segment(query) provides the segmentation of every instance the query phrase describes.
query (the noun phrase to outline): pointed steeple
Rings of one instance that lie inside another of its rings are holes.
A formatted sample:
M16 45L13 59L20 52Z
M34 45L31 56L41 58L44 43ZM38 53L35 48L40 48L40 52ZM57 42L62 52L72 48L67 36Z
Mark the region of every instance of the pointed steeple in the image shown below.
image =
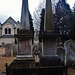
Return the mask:
M28 4L28 0L22 0L22 8L21 17L21 21L22 29L30 30L29 17L29 9Z
M45 20L44 25L44 31L52 31L54 28L53 24L53 20L52 7L51 0L46 0L46 5L45 14L45 18L44 22Z

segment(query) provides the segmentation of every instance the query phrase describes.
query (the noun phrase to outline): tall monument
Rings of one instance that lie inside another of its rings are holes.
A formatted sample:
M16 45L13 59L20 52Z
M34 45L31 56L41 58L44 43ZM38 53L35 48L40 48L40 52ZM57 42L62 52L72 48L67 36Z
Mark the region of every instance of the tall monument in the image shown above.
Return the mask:
M45 12L44 25L44 32L43 30L41 35L42 41L42 55L45 56L55 56L57 53L57 49L56 51L57 45L57 39L58 35L54 29L53 17L52 8L51 0L46 0L46 5Z
M42 40L42 55L44 56L40 56L40 61L38 55L39 54L36 50L34 54L35 54L35 62L34 59L32 56L32 38L33 36L31 30L28 28L31 26L26 24L26 23L29 20L28 17L24 16L26 17L23 16L23 18L25 18L28 20L26 21L26 19L23 23L25 24L21 25L25 28L22 28L19 32L17 36L18 38L18 58L15 60L14 61L9 67L7 71L7 64L6 67L7 73L11 74L12 75L50 75L48 74L55 75L64 75L62 74L64 73L65 75L67 75L67 72L65 72L65 73L63 72L66 70L66 67L64 67L60 66L60 60L54 55L56 55L57 41L57 35L54 29L53 22L52 12L51 5L51 0L46 0L46 7L45 11L46 9L45 14L44 31L43 31L41 36ZM22 11L22 16L25 12L26 14L26 10L28 11L28 10L27 8L23 13ZM24 3L23 4L26 8L27 4L26 2L26 6ZM27 2L28 1L26 0L22 0L25 1ZM52 57L49 56L53 55L52 56ZM24 11L23 7L22 8ZM60 69L60 73L59 71ZM53 66L55 67L52 67ZM63 71L62 70L63 68Z
M28 0L22 0L22 6L21 19L21 31L20 29L17 35L16 35L18 39L18 53L17 57L32 57L32 42L33 34L31 30L31 26L32 27L30 23L31 23L30 18L31 20L30 15L30 14L28 6Z
M48 31L52 32L54 28L53 24L54 26L53 22L53 18L52 7L51 0L46 0L46 3L45 14L44 27L44 31Z
M23 0L22 2L22 6L21 17L21 21L22 29L26 29L30 30L29 17L29 9L28 4L28 0Z
M30 73L26 72L25 68L26 69L35 67L35 64L34 59L32 55L32 43L33 39L32 41L33 37L33 26L31 17L28 7L28 0L22 0L22 7L21 20L21 25L22 25L20 30L17 32L19 33L14 36L17 37L18 41L18 46L17 57L12 63L11 67L10 68L14 68L13 69L15 68L19 70L15 72L17 72L16 74L20 75L24 75L27 74L27 75ZM13 73L12 71L13 74L11 75L14 75L15 71L14 73L15 69L14 71L12 69ZM12 67L13 66L15 65L15 67ZM23 73L22 71L23 69ZM25 74L24 73L25 71Z

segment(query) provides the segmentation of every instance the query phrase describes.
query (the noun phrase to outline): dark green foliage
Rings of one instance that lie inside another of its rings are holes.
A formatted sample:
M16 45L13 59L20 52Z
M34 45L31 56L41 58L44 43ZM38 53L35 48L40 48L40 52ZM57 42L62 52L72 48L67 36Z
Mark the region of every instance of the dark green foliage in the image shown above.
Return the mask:
M45 9L42 9L41 16L40 28L40 31L44 31L44 19L45 13Z
M75 40L75 5L74 3L73 11L70 18L70 22L69 31L70 29L69 34L69 38Z
M40 27L40 31L39 35L41 35L44 30L44 19L45 13L45 9L43 7L41 14L41 18ZM40 43L41 42L41 38L39 38Z
M63 35L64 33L64 35L68 33L68 27L70 24L70 17L71 11L70 7L66 2L65 0L59 0L59 1L56 5L55 11L56 9L55 18L55 28L59 33L59 34Z
M73 69L75 69L75 63L73 63L72 66Z
M29 12L29 16L30 26L30 30L34 35L34 29L32 19L33 21L31 14Z
M75 61L73 60L67 60L67 62L66 66L72 68L73 68L73 64L75 64Z
M15 38L15 44L19 44L17 42L17 38Z
M33 21L31 14L29 12L29 18L30 26L30 30L34 37L34 31L33 23L32 19ZM34 38L32 39L32 43L33 45L33 40Z

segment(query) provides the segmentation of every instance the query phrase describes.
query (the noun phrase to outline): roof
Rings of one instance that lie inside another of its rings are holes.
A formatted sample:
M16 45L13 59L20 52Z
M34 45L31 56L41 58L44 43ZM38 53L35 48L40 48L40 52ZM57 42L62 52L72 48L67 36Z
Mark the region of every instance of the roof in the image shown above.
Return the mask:
M16 21L11 17L10 17L2 24L9 23L16 23Z

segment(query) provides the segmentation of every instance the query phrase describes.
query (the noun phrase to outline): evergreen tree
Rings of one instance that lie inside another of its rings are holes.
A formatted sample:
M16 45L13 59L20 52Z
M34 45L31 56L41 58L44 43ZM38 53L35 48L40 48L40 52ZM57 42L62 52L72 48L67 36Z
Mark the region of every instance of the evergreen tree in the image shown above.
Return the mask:
M40 28L40 33L41 35L42 31L44 31L44 19L45 13L45 9L42 9L41 15L40 19L41 17Z
M34 31L33 23L32 19L33 21L31 14L29 12L29 18L30 26L30 30L34 35Z
M59 0L57 4L56 3L55 12L56 10L55 15L55 29L60 33L58 34L64 35L68 34L68 29L67 29L70 24L70 18L71 10L69 6L66 2L65 0Z
M73 11L71 15L70 21L69 32L69 39L71 39L75 40L75 5L74 3Z

